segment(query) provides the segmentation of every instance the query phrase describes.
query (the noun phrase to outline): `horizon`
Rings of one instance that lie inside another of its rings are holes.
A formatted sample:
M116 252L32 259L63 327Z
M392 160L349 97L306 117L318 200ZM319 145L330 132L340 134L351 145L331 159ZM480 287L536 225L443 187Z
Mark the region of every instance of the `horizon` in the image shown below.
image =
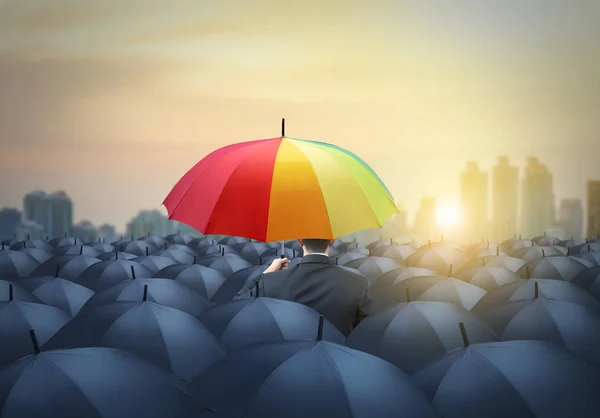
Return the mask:
M247 2L228 0L216 4L204 1L152 2L89 1L57 0L53 2L8 0L0 3L0 166L0 206L21 208L24 195L32 190L66 191L74 202L74 219L113 224L120 230L141 208L165 211L161 202L181 176L208 153L227 144L277 136L283 116L289 136L332 143L352 151L365 160L385 182L397 202L405 205L411 222L423 196L451 204L459 199L459 174L470 160L478 161L480 170L490 173L498 155L506 155L522 176L527 156L534 155L553 173L556 206L561 199L580 198L586 212L586 183L600 178L600 165L595 161L600 137L597 128L600 105L600 51L595 44L600 37L600 3L582 0L566 3L537 0L504 2L459 0L450 7L442 1L419 2L376 0L369 5L335 0L286 5L270 0Z

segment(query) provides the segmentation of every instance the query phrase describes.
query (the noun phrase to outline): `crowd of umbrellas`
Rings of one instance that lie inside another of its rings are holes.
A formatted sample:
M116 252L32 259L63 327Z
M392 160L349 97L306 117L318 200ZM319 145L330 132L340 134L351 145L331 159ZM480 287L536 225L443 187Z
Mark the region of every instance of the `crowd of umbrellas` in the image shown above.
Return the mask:
M274 258L282 256L282 243L264 243L234 236L216 240L177 234L86 243L72 237L43 240L6 240L0 252L0 418L47 417L233 417L372 418L599 417L600 409L600 241L562 240L548 236L464 245L446 241L420 243L402 238L363 243L348 239L337 239L329 254L336 264L362 272L369 280L373 312L346 338L317 312L304 305L262 297L235 298L239 291L252 285ZM283 250L293 265L303 254L296 241L288 241Z

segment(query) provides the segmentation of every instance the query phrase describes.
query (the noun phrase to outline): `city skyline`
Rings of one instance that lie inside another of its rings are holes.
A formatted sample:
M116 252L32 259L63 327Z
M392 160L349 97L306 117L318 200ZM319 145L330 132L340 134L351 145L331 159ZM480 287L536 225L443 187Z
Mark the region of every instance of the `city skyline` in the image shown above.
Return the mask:
M479 161L481 167L491 167L499 154L522 166L527 155L536 155L553 171L555 195L585 200L586 181L600 178L600 169L595 157L598 142L597 111L600 107L599 73L600 4L583 0L570 2L469 0L420 2L376 0L372 2L308 1L287 5L273 0L212 2L183 0L174 8L170 2L41 0L0 2L0 191L0 206L17 206L26 191L66 189L77 203L75 218L103 219L121 226L139 207L157 207L183 173L209 152L230 143L278 136L280 118L286 117L289 136L334 143L358 154L380 175L398 201L404 202L412 218L422 196L436 196L440 202L459 200L460 186L454 174L469 160Z

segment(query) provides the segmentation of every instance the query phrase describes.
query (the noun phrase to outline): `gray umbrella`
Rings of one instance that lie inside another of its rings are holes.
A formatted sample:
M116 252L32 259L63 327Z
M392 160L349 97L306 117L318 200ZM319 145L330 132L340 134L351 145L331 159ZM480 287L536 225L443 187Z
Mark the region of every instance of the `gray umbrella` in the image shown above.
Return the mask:
M369 278L371 282L376 282L384 273L404 267L397 261L389 258L373 256L355 260L345 263L346 268L347 267L356 269Z
M215 240L209 238L204 237L200 238L196 238L186 245L194 251L199 254L202 254L204 249L206 248L217 244Z
M176 264L165 268L154 274L155 278L165 278L175 280L184 284L204 296L207 300L212 298L220 287L224 283L226 279L224 275L218 271L214 269L200 265L185 265Z
M153 274L151 270L139 263L131 261L118 259L120 260L104 261L100 262L91 266L83 272L80 275L75 282L95 291L100 292L122 282L126 282L134 278L150 278Z
M521 277L516 273L504 267L483 266L479 268L457 274L456 277L479 287L487 291L493 290L503 285L520 281Z
M54 251L54 247L46 241L37 239L38 240L31 240L27 240L14 242L15 243L11 244L9 249L14 250L21 250L29 248L32 249L42 249L50 251Z
M600 252L591 252L587 253L584 253L578 254L572 258L574 258L580 260L584 260L590 263L595 266L599 266L600 264Z
M487 312L483 318L486 322L492 326L502 340L534 340L547 341L564 347L574 354L600 366L600 352L597 348L600 344L600 312L578 304L563 301L541 298L533 298L535 299L512 302Z
M465 264L457 271L462 273L463 272L467 272L479 268L483 266L496 267L502 267L506 268L511 271L516 272L520 268L528 262L518 258L512 257L505 255L501 255L499 256L482 257L471 261Z
M49 244L56 248L75 245L81 245L82 243L83 242L75 237L69 237L65 235L64 237L55 238L49 241Z
M216 412L228 417L261 418L306 418L396 418L400 416L413 418L440 417L432 405L405 374L392 365L376 357L328 342L320 341L287 341L277 343L261 344L240 352L231 353L226 360L202 373L189 387L190 392Z
M570 281L588 291L594 296L600 300L600 266L595 266L585 270L581 272Z
M207 409L186 393L180 382L150 363L124 351L108 348L78 348L80 349L50 351L28 356L0 371L0 406L3 418L80 418L84 417L117 418L143 417L148 418L200 418Z
M568 250L567 248L555 246L551 247L537 246L532 246L534 247L524 248L510 253L511 256L524 260L528 261L533 261L541 259L546 257L557 256L563 256L567 254Z
M102 261L123 260L131 260L138 257L136 255L123 252L119 250L109 252L98 255L97 258Z
M178 234L172 234L165 237L165 241L175 244L182 245L186 245L193 241L196 238L192 235L188 234L182 234L176 233Z
M194 264L199 256L195 252L187 247L184 246L185 250L176 248L171 248L163 249L158 251L153 255L171 258L175 261L180 264Z
M355 260L365 259L368 255L368 251L362 252L358 250L353 250L349 252L342 253L338 255L334 255L330 252L330 256L334 261L336 265L345 265Z
M160 236L154 235L148 235L144 237L142 237L138 240L146 242L153 246L153 247L158 248L163 247L166 242L167 242L166 239Z
M43 346L43 350L50 350L87 347L110 347L128 351L157 365L184 380L190 380L218 360L225 354L210 331L198 320L185 312L151 302L116 302L91 309L87 309L66 325Z
M226 350L236 350L258 343L286 340L315 339L320 314L308 306L292 302L261 297L236 300L217 306L198 317L215 335ZM343 344L345 339L344 335L331 324L325 320L322 338L327 341Z
M406 302L406 288L396 285L411 278L418 277L437 277L436 273L431 270L417 267L410 267L390 271L381 276L377 281L370 286L369 290L369 294L373 301L373 307L374 311L379 311L400 302Z
M545 257L528 263L516 272L522 279L535 278L548 279L568 281L572 280L575 276L593 265L583 260L579 260L566 256L555 256L553 257Z
M28 276L39 266L39 262L35 259L27 254L20 251L9 250L8 248L0 250L0 278L6 279L10 280Z
M205 247L197 253L202 256L219 255L228 254L233 254L240 255L237 249L231 246L225 245L215 245L213 246Z
M530 418L534 417L555 418L575 417L580 418L596 418L600 411L600 398L597 391L600 386L600 369L572 355L562 348L548 342L536 341L512 341L497 343L474 344L451 352L421 370L413 377L437 407L445 418Z
M140 301L144 298L144 294L147 294L147 300L166 306L181 310L193 316L197 317L211 306L210 304L202 295L183 284L169 279L155 278L137 279L121 283L96 294L82 307L82 312L88 309L119 301Z
M236 255L226 254L227 255L211 257L213 256L199 258L198 263L208 267L210 267L221 272L225 277L229 277L234 273L238 271L252 266L251 264L239 256Z
M23 253L28 255L33 258L40 264L41 264L54 257L54 253L48 250L33 248L25 248L25 249L18 250Z
M255 281L261 276L265 269L265 266L253 266L238 271L225 279L225 281L218 289L212 297L210 301L217 303L223 303L231 301L237 295L245 289L253 289Z
M262 254L271 248L266 243L260 242L249 242L242 245L239 249L239 254L245 259L253 264L263 264L258 261Z
M531 240L536 244L542 246L552 246L559 245L562 240L561 239L561 238L550 236L543 235L545 236L541 236L535 237Z
M251 242L249 238L231 236L227 236L223 238L218 242L220 244L232 246L244 244L250 242Z
M84 255L92 257L96 257L103 252L97 250L92 247L83 245L77 245L75 246L66 246L55 249L54 253L58 256L65 255Z
M430 269L440 274L446 274L451 264L456 272L458 270L469 261L470 257L468 253L455 248L439 247L433 247L420 250L406 259L406 267L418 267Z
M366 318L360 323L347 339L347 345L353 348L370 353L393 363L408 373L412 373L432 360L454 349L461 347L463 342L459 330L456 325L460 322L464 323L472 341L481 342L496 341L497 337L492 329L475 315L454 304L443 302L410 302L396 305Z
M68 280L74 281L78 279L82 272L86 270L89 267L100 262L97 258L84 255L65 255L61 256L56 256L40 265L28 276L31 277L52 276L56 274L57 265L59 266L60 272L60 276Z
M87 245L99 251L100 255L101 254L108 252L112 252L116 250L114 246L110 244L102 243L98 242L98 243L89 244Z
M506 241L505 241L501 244L503 248L505 248L507 252L511 253L519 250L523 248L529 248L534 246L534 245L533 241L526 239L522 239L518 238L520 239L510 239Z
M19 284L4 280L0 279L0 301L6 301L13 300L36 303L41 303L41 301L32 295L30 289L24 286L23 286L21 282L25 282L30 279L19 280Z
M34 327L37 331L39 340L42 345L72 318L66 312L54 307L41 304L14 300L0 303L0 369L22 357L33 353L29 331Z
M119 251L124 252L138 256L143 256L149 254L153 254L157 252L158 248L146 241L142 240L131 240L123 243L117 247Z
M489 292L478 302L472 310L476 314L482 316L491 310L511 302L534 299L535 293L535 283L538 283L538 292L539 296L544 298L568 301L574 303L578 303L593 309L600 310L600 302L582 288L572 283L558 280L540 279L534 280L523 280L519 282L511 283Z
M571 254L575 255L578 254L583 254L591 252L600 252L600 243L584 243L586 244L581 244L577 246L574 246L571 250Z
M130 259L133 261L141 264L148 268L152 273L156 273L161 270L169 266L178 265L178 262L171 258L170 257L153 255L149 255Z
M572 238L568 240L563 240L558 243L558 245L563 247L570 248L571 248L587 243L583 240L575 239Z

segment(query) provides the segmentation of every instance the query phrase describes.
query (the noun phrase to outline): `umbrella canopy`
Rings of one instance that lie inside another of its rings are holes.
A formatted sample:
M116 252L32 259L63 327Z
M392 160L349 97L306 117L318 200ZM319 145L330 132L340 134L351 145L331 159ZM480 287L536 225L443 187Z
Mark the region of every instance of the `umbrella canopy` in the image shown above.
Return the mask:
M248 238L243 237L239 236L227 236L219 240L218 244L229 246L233 246L242 245L251 242Z
M97 292L102 291L120 283L126 282L134 278L151 278L153 274L151 270L139 263L131 261L118 259L120 260L103 261L93 265L87 269L77 278L76 283L80 284Z
M405 374L384 360L333 343L321 341L287 341L277 343L261 344L240 352L231 353L223 362L210 368L191 383L189 391L216 412L228 417L261 418L306 418L395 418L400 417L429 418L440 417L424 395Z
M462 346L463 342L460 331L457 325L462 321L468 331L470 340L480 342L497 341L497 336L491 328L475 315L451 303L439 302L410 302L397 305L365 318L354 330L347 339L347 345L353 348L370 353L393 363L408 373L412 373L437 357Z
M54 253L48 250L43 249L31 248L25 248L25 249L18 250L23 253L28 255L33 258L40 264L54 257Z
M225 353L209 330L198 320L185 312L151 302L115 302L97 308L85 310L66 325L61 330L42 346L42 350L53 350L86 347L108 347L120 349L130 352L155 364L184 380L191 380L206 368L219 360Z
M254 264L263 264L259 262L259 260L264 252L272 248L265 243L259 242L251 242L242 244L239 250L239 254L245 259L250 262Z
M558 245L564 247L568 248L572 248L586 243L585 240L574 239L572 238L568 240L563 240L558 243Z
M197 261L198 256L193 250L187 247L183 247L186 249L176 248L169 248L160 250L155 253L155 255L163 257L167 257L172 259L176 262L180 264L193 264Z
M55 249L54 254L58 256L63 255L84 255L92 257L96 257L102 253L102 252L89 246L81 245L77 245L75 246L66 246Z
M510 341L510 342L475 344L449 353L418 372L413 377L437 407L445 418L485 418L528 417L561 418L569 417L588 418L597 417L600 410L600 398L597 393L600 382L600 369L572 355L562 348L548 342L536 341Z
M209 308L210 304L202 295L183 284L170 279L154 278L149 279L137 279L121 283L96 294L84 305L81 312L100 306L119 301L142 301L146 293L147 300L166 306L178 309L196 317Z
M510 253L517 251L523 248L529 248L534 246L534 245L533 241L526 239L511 239L502 243L502 247L504 248Z
M19 283L31 289L33 295L43 303L63 310L73 316L75 316L86 302L94 295L93 291L85 287L59 277L49 277L24 279ZM22 282L32 282L26 284Z
M569 281L573 279L578 274L592 266L592 264L583 260L579 260L566 256L555 256L553 257L546 257L529 262L518 270L517 273L522 279L536 278Z
M484 257L477 259L473 260L465 264L457 271L461 272L465 272L485 266L494 267L502 267L506 268L511 271L516 272L520 268L528 262L528 261L517 258L504 255L498 256Z
M373 255L383 257L394 259L402 262L417 251L409 245L397 245L395 244L393 245L379 248L373 251Z
M562 240L561 239L561 238L549 236L543 235L545 236L541 236L535 237L531 240L536 244L542 246L552 246L559 245Z
M577 246L574 246L571 250L571 254L582 254L592 252L600 252L600 243L584 243L586 244L581 244Z
M161 278L165 278L175 280L188 286L199 293L207 299L211 299L226 280L225 276L217 270L200 265L180 265L178 264L167 267L156 273L152 277Z
M29 255L23 252L10 250L6 249L0 250L0 278L11 280L29 276L39 265L38 261Z
M249 262L239 256L227 254L223 256L207 257L199 258L198 263L216 270L222 273L225 277L229 277L234 273L238 271L253 266Z
M98 258L82 255L65 255L53 257L39 266L28 277L55 276L58 268L60 272L60 277L73 281L77 280L79 277L87 268L101 262Z
M97 256L98 259L102 261L123 260L130 260L136 258L137 258L137 256L133 254L122 252L119 250L115 251L114 251L101 254Z
M67 237L65 233L65 237L61 237L55 238L49 241L49 244L53 246L55 248L67 247L75 245L82 244L82 241L74 237Z
M469 261L469 254L456 248L438 247L427 248L427 247L406 258L406 267L418 267L430 269L440 274L446 274L452 264L454 270L460 269L465 263Z
M532 280L523 280L519 282L511 283L489 292L483 297L479 301L471 310L476 314L482 316L491 310L511 302L534 299L535 295L536 283L539 297L558 300L562 300L580 304L596 310L600 310L600 302L582 288L572 283L563 281L546 279L536 279Z
M260 297L237 300L220 305L202 314L199 318L212 332L227 351L240 349L258 343L286 340L314 340L317 335L320 314L313 309L304 305L288 301ZM345 339L344 335L325 319L322 330L322 338L327 341L343 344Z
M600 252L590 252L588 253L584 253L578 254L572 257L579 260L584 260L590 263L595 266L599 266L600 264Z
M50 251L54 251L54 247L46 241L42 240L27 240L14 242L14 243L10 245L9 250L20 250L29 248L32 249L42 249Z
M265 270L265 266L253 266L238 271L229 276L225 281L218 289L210 300L215 303L223 303L231 301L243 289L247 288L254 289L254 281L258 279Z
M105 348L79 348L81 349L50 351L28 356L0 371L0 406L3 418L53 418L57 417L72 418L90 417L107 418L126 418L138 416L148 418L199 418L207 410L183 390L180 383L166 373L134 355L120 350Z
M119 251L124 252L138 256L143 256L153 254L158 250L155 246L148 242L144 240L133 240L121 243L118 247Z
M22 357L33 353L33 348L30 337L29 330L33 328L37 330L37 337L40 344L44 343L51 337L71 319L70 315L57 308L40 304L14 300L0 303L0 369Z
M533 261L547 257L556 256L563 256L567 254L568 250L564 247L552 246L545 247L543 246L532 246L534 247L523 248L518 250L511 253L511 256L522 259L528 261Z
M188 234L182 234L176 233L178 234L172 234L165 237L165 241L175 244L182 245L186 245L188 244L196 238L192 235Z
M193 226L204 233L242 236L265 242L305 237L331 239L359 230L379 227L397 211L393 198L381 180L365 162L350 152L330 144L281 137L229 145L211 153L192 168L176 185L163 202L171 218Z
M97 242L99 243L92 243L87 245L99 251L100 255L107 252L111 252L115 251L115 247L111 244L103 243Z
M157 248L162 247L163 247L166 242L167 242L166 239L160 236L154 235L149 235L141 238L139 239L148 243Z
M487 312L483 318L496 332L502 340L534 340L547 341L564 347L574 354L600 366L600 351L596 348L600 347L600 312L579 304L564 301L541 298L533 298L535 299L512 302Z
M374 283L369 287L369 293L374 302L373 306L376 311L384 309L394 304L407 301L406 299L407 293L405 288L396 285L411 278L418 277L441 277L431 270L415 267L402 268L404 269L393 270L384 274Z
M0 279L0 301L5 301L14 300L27 302L40 303L41 301L32 295L30 289L20 284L30 279L19 280L19 284L4 280Z
M349 252L342 253L338 255L333 255L330 251L330 256L334 259L337 265L345 265L355 260L364 259L368 256L368 252L364 252L360 250L353 250Z
M585 270L581 272L572 279L571 282L589 291L593 295L600 300L600 266L595 266Z
M133 261L141 264L148 268L151 272L155 273L169 266L176 265L179 263L170 257L153 255L149 255L130 259Z
M347 267L356 269L369 278L371 282L376 282L382 275L391 271L399 269L403 267L398 261L389 258L381 257L367 257L365 258L357 259L344 264Z
M520 281L521 277L516 273L504 267L486 266L457 274L456 277L471 284L479 287L487 291L493 290L503 285Z

